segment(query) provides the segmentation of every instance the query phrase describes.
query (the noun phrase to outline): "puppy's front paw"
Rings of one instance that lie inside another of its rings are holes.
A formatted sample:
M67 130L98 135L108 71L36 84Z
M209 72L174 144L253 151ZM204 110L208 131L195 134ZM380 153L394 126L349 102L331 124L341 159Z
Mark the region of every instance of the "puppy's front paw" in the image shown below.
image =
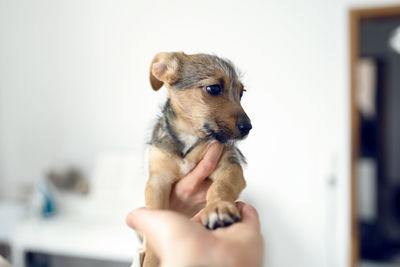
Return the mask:
M212 230L216 229L220 227L225 227L230 225L240 220L240 215L236 207L233 203L226 201L219 201L208 204L207 205L204 212L202 216L202 222L207 228Z

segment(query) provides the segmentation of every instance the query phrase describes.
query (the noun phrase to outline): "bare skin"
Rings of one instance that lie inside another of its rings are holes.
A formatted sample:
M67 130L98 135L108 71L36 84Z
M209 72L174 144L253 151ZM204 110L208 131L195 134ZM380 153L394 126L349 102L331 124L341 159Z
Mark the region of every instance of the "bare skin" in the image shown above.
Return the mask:
M223 145L215 141L209 148L204 157L193 170L173 186L170 199L170 210L150 210L143 208L132 211L125 220L129 226L145 234L150 245L160 259L163 267L205 266L214 267L237 267L241 266L256 267L262 266L263 239L261 234L258 213L253 207L242 202L237 202L236 205L241 215L241 221L230 226L212 231L206 229L201 222L202 209L206 202L206 193L212 182L207 178L217 166L222 153Z
M190 219L178 213L172 211L158 210L148 210L143 208L132 211L127 218L127 224L134 229L143 232L146 236L150 245L160 259L162 267L184 267L188 266L221 267L262 267L263 239L260 230L259 218L257 212L253 207L242 202L238 202L236 205L242 217L242 221L225 228L219 228L213 231L207 230L201 223L201 213Z
M220 142L215 142L210 145L204 157L191 172L181 179L173 186L170 199L170 209L181 213L189 217L191 217L198 213L205 205L207 192L212 182L208 177L214 170L217 166L224 147Z

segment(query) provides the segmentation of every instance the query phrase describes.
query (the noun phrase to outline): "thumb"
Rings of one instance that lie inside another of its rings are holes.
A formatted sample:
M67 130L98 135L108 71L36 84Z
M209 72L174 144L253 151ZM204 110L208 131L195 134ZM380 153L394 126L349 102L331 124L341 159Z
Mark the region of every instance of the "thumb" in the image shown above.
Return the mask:
M252 206L244 203L240 201L239 200L236 204L238 209L241 214L242 218L241 222L244 224L251 226L254 230L260 231L260 225L259 216L257 210Z
M209 147L206 153L203 158L192 171L189 172L181 181L185 181L187 188L198 188L201 183L213 172L218 164L224 148L224 145L218 142L213 142Z
M149 245L153 248L155 252L162 260L168 255L172 244L178 240L187 237L187 234L193 231L194 223L190 221L184 216L174 212L158 210L149 210L144 208L140 208L129 213L126 219L126 223L132 228L144 234Z

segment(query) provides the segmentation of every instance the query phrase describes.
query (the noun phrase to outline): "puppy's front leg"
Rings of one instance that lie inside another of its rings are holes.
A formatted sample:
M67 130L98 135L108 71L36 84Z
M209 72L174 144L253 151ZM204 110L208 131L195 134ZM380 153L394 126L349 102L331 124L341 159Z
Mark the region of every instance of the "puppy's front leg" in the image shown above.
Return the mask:
M167 177L160 175L152 175L148 181L146 185L145 194L146 208L151 209L168 209L169 205L169 199L171 191L172 183L169 182Z
M171 156L162 150L155 147L151 147L149 157L149 179L146 185L145 194L146 208L153 209L168 209L171 190L172 185L176 180L178 176L177 169L177 165ZM145 267L155 267L159 266L159 260L152 249L150 248L148 243L145 244L145 255L143 265Z
M167 209L169 205L169 200L171 189L171 183L167 182L168 178L161 175L156 175L151 175L146 185L145 194L146 208L153 209ZM160 263L158 258L153 249L149 246L148 242L145 242L145 253L143 263L143 267L158 267Z
M177 159L172 155L159 148L152 146L149 152L149 179L146 184L145 195L146 207L152 209L167 209L169 206L169 201L171 189L172 184L178 179L179 174L178 170Z
M214 172L211 176L213 182L208 191L206 199L207 203L205 210L202 216L202 223L209 229L215 229L219 227L227 226L240 220L240 215L236 207L235 202L239 196L240 192L245 188L246 184L243 176L243 172L242 168L239 164L231 162L229 159L229 153L224 153L220 161L219 167Z

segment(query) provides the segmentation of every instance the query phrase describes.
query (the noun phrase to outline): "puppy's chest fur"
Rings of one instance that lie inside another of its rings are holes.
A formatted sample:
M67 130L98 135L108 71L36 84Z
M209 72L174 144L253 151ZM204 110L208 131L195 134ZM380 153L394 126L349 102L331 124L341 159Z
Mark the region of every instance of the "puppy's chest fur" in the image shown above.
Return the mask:
M154 127L151 138L150 144L159 148L166 152L179 156L181 158L185 158L192 150L195 147L203 141L204 142L206 140L201 140L195 136L190 134L182 133L176 131L173 126L173 122L176 118L176 114L172 107L170 100L168 99L165 104L162 111L162 116L158 120Z
M204 155L211 140L205 139L201 139L194 135L175 131L172 126L167 113L164 112L164 116L159 119L153 130L152 138L150 144L155 147L170 155L170 164L175 164L178 168L177 170L182 177L192 170ZM169 103L165 104L169 106Z
M193 135L185 133L180 133L179 135L179 139L183 144L183 149L181 153L182 155L186 155L189 153L188 152L192 151L195 146L199 143L199 138ZM196 164L196 162L192 162L189 158L187 159L183 159L180 163L179 165L180 171L182 175L186 175L188 173L193 169Z
M203 157L212 139L206 138L201 139L191 134L176 131L173 126L173 120L177 118L169 100L167 100L162 112L163 115L159 118L153 130L152 136L150 144L165 154L169 155L168 158L169 164L176 165L176 173L181 177L175 177L176 180L182 177L192 170ZM226 144L225 147L222 158L227 161L234 164L241 165L245 164L245 159L243 155L233 142L230 144ZM213 179L213 174L211 174L209 178Z

